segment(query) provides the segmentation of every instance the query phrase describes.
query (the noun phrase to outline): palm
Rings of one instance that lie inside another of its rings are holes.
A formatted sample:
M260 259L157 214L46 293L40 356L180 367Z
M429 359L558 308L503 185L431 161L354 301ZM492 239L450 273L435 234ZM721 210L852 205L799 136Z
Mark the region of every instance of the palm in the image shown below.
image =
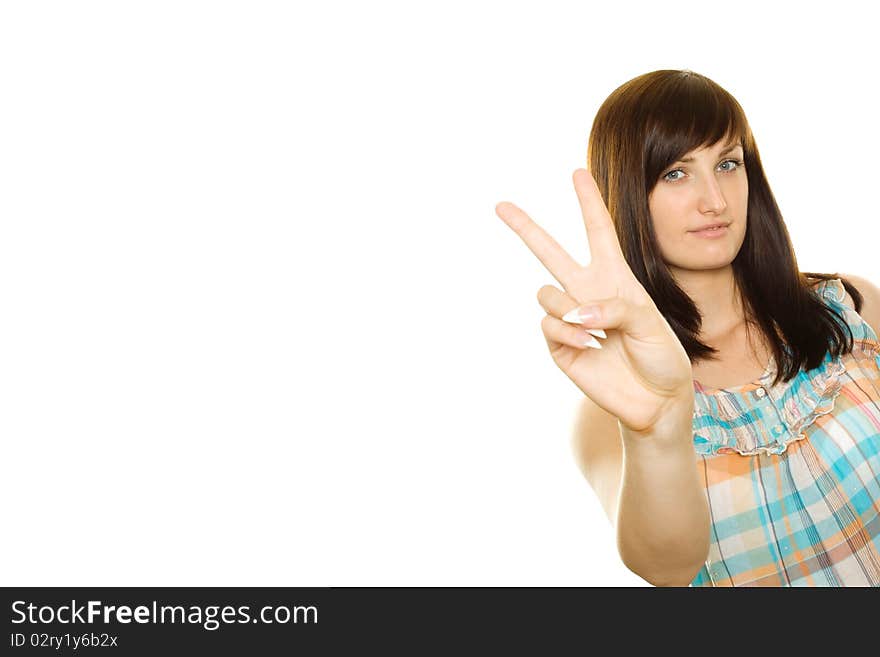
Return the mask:
M593 179L586 170L575 171L574 182L581 206L591 252L591 264L583 266L573 260L556 241L513 204L499 204L498 214L522 239L573 299L582 304L597 300L618 298L632 305L635 319L620 330L609 330L602 349L578 349L559 343L552 345L551 352L556 363L575 384L598 405L619 418L625 425L634 429L643 429L652 425L667 406L692 386L690 362L681 344L625 261L611 219Z

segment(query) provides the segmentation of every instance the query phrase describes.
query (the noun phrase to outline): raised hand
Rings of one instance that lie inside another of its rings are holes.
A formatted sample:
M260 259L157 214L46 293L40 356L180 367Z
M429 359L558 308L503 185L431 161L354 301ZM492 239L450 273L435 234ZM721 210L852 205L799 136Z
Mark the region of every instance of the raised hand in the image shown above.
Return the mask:
M581 266L546 232L523 211L510 202L499 203L495 209L497 215L514 230L560 284L565 292L549 285L539 289L538 300L547 313L541 324L550 352L557 366L596 404L619 419L622 424L634 431L648 431L657 424L667 410L693 399L692 368L686 352L673 331L625 261L612 220L594 180L586 169L577 169L572 176L585 224L591 255L590 265ZM595 307L597 314L578 323L576 308ZM592 329L593 334L607 337L596 339L584 329ZM594 348L586 346L592 340Z

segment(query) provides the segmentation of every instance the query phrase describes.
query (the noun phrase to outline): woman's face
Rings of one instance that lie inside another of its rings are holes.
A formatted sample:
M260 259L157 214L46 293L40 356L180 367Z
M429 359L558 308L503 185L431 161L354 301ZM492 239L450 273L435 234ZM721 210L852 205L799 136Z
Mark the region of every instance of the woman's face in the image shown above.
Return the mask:
M738 142L732 147L725 139L709 147L688 153L680 160L665 168L649 197L649 208L662 257L674 275L675 270L707 270L725 267L733 261L743 242L746 229L748 182L743 163L743 148ZM703 227L716 222L727 225L714 232L694 232Z

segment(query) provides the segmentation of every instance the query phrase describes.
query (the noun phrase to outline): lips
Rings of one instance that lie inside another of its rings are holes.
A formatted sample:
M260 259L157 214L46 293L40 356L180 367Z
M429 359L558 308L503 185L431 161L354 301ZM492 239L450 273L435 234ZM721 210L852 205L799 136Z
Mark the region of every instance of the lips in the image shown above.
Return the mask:
M696 232L718 228L727 227L730 222L725 223L723 222L715 222L717 223L707 224L699 228L693 230L688 232Z

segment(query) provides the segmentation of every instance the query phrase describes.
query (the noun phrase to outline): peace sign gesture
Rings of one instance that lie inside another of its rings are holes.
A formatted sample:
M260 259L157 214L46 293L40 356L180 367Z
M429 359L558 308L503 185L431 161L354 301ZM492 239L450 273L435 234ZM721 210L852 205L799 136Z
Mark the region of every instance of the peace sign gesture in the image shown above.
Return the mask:
M667 410L693 398L692 370L687 354L677 337L625 261L612 220L592 175L585 169L577 169L572 177L582 212L591 254L591 264L582 266L524 212L512 203L502 201L495 209L497 215L514 230L566 291L547 285L538 290L538 300L547 313L541 324L550 352L557 366L596 404L619 419L622 424L633 431L648 431L657 424ZM597 311L594 316L584 317L582 312L587 306Z

